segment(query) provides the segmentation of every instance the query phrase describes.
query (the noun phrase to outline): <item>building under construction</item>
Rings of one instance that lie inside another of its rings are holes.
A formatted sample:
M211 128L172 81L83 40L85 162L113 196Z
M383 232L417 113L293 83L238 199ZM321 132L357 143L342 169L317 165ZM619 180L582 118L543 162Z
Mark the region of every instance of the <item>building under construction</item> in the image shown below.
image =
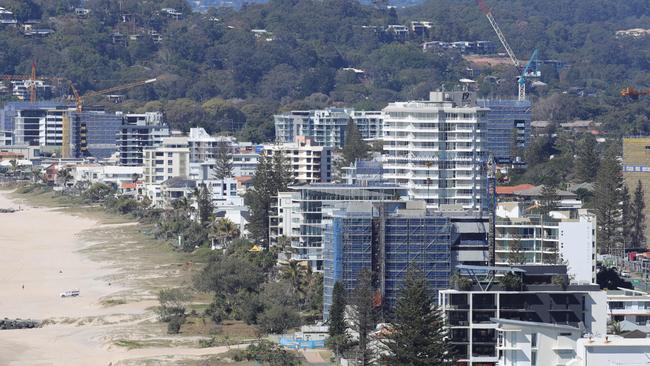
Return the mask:
M516 155L515 147L519 149L521 154L528 145L531 132L531 102L528 100L506 100L478 99L477 105L490 109L487 113L487 122L486 126L487 134L487 149L494 157L497 162L511 161Z
M3 145L36 146L43 152L67 158L80 158L90 156L101 159L110 157L116 150L116 137L122 123L122 116L102 111L77 111L74 105L56 102L10 102L5 105L0 116L0 128L3 132L4 140Z
M410 265L416 266L423 272L432 296L436 297L439 290L448 288L453 266L460 260L464 263L485 264L487 260L487 242L485 220L477 217L468 217L461 219L451 214L426 210L424 200L386 203L370 203L362 202L347 204L344 208L332 211L324 221L324 317L327 319L332 301L332 293L335 282L340 281L348 293L356 287L359 275L363 269L372 271L377 290L381 297L384 308L390 310L395 305L404 284L405 275ZM466 229L473 224L471 230Z

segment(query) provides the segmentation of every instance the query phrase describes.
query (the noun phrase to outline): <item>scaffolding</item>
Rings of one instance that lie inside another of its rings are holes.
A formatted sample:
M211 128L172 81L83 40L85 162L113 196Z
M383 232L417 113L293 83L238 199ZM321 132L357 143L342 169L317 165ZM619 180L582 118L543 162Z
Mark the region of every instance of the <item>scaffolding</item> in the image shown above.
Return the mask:
M385 227L384 242L385 252L383 260L385 267L385 274L382 279L384 290L384 299L389 308L394 305L404 284L405 274L410 266L415 266L421 270L426 278L429 289L435 297L438 291L449 287L451 255L451 223L448 217L425 216L409 217L400 216L390 217L384 217Z
M353 290L356 286L359 275L363 269L372 271L376 280L376 285L382 296L383 303L387 309L393 308L403 287L406 273L410 266L415 266L423 272L432 296L436 297L439 290L448 288L451 271L451 256L452 224L450 218L439 215L433 215L423 210L417 213L410 212L404 215L397 213L388 213L383 205L376 205L372 211L354 212L343 210L333 214L324 225L324 311L326 320L329 310L334 283L340 281L348 292Z

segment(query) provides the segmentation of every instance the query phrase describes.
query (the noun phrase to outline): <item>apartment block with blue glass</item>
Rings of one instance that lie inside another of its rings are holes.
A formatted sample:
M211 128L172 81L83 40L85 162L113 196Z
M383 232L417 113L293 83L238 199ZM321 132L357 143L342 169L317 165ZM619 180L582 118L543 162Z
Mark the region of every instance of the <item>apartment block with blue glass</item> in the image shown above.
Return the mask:
M477 99L477 105L489 109L486 116L488 121L486 125L487 133L487 149L494 157L498 162L509 161L515 158L513 148L516 140L517 147L522 150L528 146L529 140L531 133L531 102L527 100L521 101L517 100Z
M380 292L385 309L390 309L394 306L404 283L404 278L409 265L416 265L425 275L432 296L436 297L438 290L448 288L451 270L452 223L449 217L426 209L424 201L409 201L389 204L360 202L349 204L344 208L328 213L323 225L324 261L324 318L327 319L332 301L332 293L335 282L340 281L348 292L356 287L359 274L365 269L372 271L376 280L375 285Z

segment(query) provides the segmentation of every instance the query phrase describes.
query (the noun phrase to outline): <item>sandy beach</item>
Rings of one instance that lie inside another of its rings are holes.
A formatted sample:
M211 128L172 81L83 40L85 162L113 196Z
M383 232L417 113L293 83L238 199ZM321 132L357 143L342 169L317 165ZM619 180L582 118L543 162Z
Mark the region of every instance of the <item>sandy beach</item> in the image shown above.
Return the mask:
M37 365L93 366L145 364L137 360L161 360L157 364L180 358L222 353L226 348L164 347L150 347L129 350L114 344L115 339L121 337L127 338L133 333L141 332L144 325L160 330L161 326L156 321L152 308L156 303L152 295L112 306L102 305L102 300L120 293L139 291L132 286L139 281L113 281L113 276L120 271L120 259L114 257L112 261L99 262L85 254L83 250L97 243L87 236L88 231L103 227L95 219L79 217L63 211L50 208L28 206L11 198L6 192L0 192L0 208L21 208L18 212L0 215L0 318L29 318L47 322L41 329L0 330L0 366ZM73 289L81 291L81 296L73 298L60 298L60 292Z

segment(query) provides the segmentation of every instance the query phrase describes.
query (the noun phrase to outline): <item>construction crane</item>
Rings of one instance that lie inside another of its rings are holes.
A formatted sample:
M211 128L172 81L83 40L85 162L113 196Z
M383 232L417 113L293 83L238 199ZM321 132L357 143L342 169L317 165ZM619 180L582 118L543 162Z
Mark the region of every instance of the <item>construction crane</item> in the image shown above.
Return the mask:
M534 59L537 57L537 50L534 51L533 55L525 67L523 67L518 59L509 45L504 35L493 16L491 10L487 5L484 0L476 0L479 7L486 16L510 59L520 74L518 78L518 100L526 100L526 77Z
M102 90L96 91L92 91L87 93L82 96L71 81L68 82L72 91L76 106L76 110L79 112L83 111L84 99L95 96L109 94L118 91L125 90L144 85L156 82L158 78L154 78L117 86Z
M640 91L636 89L633 87L626 87L620 91L620 95L624 97L629 97L633 99L637 99L641 95L650 95L650 90L644 91Z
M28 85L30 93L30 102L32 103L36 102L37 98L36 91L36 63L32 61L31 71L31 75L0 75L0 80L5 81L29 81Z

